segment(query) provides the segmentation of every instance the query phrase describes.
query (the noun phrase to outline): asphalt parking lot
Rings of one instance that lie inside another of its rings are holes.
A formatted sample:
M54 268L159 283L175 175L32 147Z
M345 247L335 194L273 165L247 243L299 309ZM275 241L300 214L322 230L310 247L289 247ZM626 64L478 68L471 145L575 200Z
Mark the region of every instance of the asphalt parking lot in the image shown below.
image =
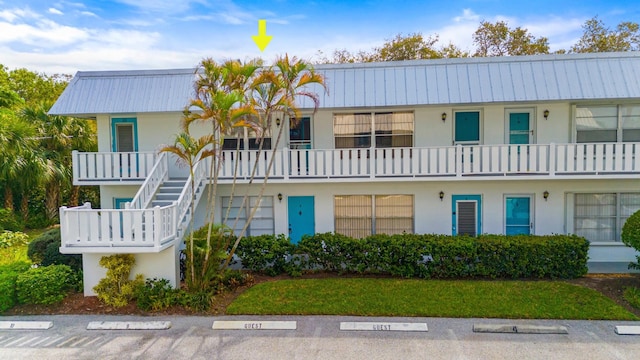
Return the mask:
M516 359L638 359L640 352L640 335L617 335L614 327L623 325L640 326L640 322L608 321L519 320L489 319L407 318L378 318L319 316L277 316L170 317L156 316L148 317L56 315L57 316L0 317L0 321L51 321L53 326L46 330L0 330L0 359L255 359ZM86 330L90 322L170 322L170 328L163 330ZM474 332L473 327L479 325L507 325L522 328L566 328L566 334L542 334ZM296 325L294 330L268 330L265 322L272 320ZM212 329L213 323L230 320L241 325L239 330ZM419 331L391 331L398 324L427 324ZM368 323L364 328L356 331L339 330L347 322Z

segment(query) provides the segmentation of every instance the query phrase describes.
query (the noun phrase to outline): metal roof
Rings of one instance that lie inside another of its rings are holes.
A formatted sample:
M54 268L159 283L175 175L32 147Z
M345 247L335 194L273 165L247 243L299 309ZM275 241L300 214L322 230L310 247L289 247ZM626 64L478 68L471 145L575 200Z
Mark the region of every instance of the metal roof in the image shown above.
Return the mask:
M611 100L640 98L640 52L546 55L511 57L471 58L372 63L316 65L316 71L325 76L328 93L323 92L319 86L311 86L307 89L320 94L320 108L346 108L389 107L424 105L468 105L477 104L552 101ZM180 70L103 72L79 72L53 107L51 113L69 115L174 111L181 111L193 94L194 68ZM311 100L301 98L298 105L302 108L312 108Z
M182 111L194 94L195 69L175 69L171 70L147 70L78 72L50 110L49 114L84 116L94 116L98 114L111 114Z

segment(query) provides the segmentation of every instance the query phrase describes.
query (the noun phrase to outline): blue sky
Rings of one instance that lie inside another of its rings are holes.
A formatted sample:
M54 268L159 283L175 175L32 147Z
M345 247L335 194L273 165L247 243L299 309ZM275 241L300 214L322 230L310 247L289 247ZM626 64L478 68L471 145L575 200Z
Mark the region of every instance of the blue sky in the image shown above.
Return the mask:
M578 1L546 1L451 0L441 1L301 1L285 0L263 1L215 0L129 0L85 1L0 0L0 63L11 69L24 67L37 72L72 74L79 70L182 68L192 67L205 57L217 59L246 59L261 57L269 62L277 55L286 53L310 60L318 59L319 50L330 56L334 49L369 50L400 33L420 32L425 35L439 35L439 46L452 42L463 49L472 50L472 35L481 21L506 21L511 27L522 26L534 35L548 37L552 50L571 47L581 35L584 22L596 15L613 29L620 21L640 22L640 7L636 0ZM267 33L274 38L264 52L260 52L250 36L257 35L258 19L267 19Z

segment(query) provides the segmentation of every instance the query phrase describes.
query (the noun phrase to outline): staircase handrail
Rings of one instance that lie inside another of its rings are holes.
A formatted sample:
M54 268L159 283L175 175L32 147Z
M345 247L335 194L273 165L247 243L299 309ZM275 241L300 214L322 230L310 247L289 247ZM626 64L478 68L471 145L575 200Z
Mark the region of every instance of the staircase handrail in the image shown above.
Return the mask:
M176 201L177 207L176 230L182 230L182 222L189 210L192 199L191 178L191 174L187 180L185 185L179 197ZM199 188L201 183L206 177L208 168L205 164L207 163L206 158L196 163L193 170L194 178L195 192ZM195 196L193 201L196 201ZM193 205L196 206L197 202Z
M160 153L156 162L150 172L134 197L131 201L129 207L131 209L144 209L148 206L159 187L168 177L168 157L166 153Z

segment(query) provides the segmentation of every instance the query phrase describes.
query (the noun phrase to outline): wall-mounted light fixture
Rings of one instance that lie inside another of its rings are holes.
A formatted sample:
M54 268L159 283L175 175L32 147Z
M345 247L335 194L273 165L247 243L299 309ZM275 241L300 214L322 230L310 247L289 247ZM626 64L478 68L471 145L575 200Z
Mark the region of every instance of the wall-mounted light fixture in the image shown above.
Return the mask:
M444 111L441 115L441 118L443 122L445 122L447 117L447 113L445 112Z
M550 194L549 192L545 190L543 193L543 197L545 201L547 201Z
M277 199L280 201L278 202L282 202L283 197L282 193L278 193L277 195Z
M276 124L278 128L281 124L281 122L280 118L276 118Z
M445 195L443 191L440 191L439 194L439 198L442 202L444 198L444 194Z
M550 113L549 110L545 109L543 113L543 115L546 121L548 118Z

